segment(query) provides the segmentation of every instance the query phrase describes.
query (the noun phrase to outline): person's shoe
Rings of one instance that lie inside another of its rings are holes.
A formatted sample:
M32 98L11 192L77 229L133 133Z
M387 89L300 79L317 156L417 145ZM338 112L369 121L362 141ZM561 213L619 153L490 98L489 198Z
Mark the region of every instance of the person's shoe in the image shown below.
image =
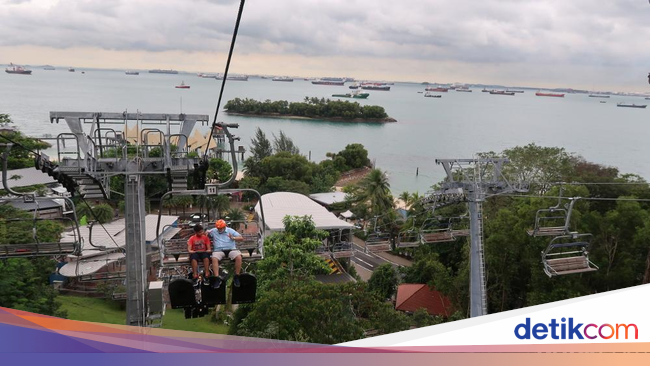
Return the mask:
M214 282L212 284L212 288L214 289L218 289L221 285L221 279L220 277L216 277L214 280Z
M194 287L198 287L200 284L200 278L197 277L193 279L193 283Z
M240 282L239 275L235 275L233 279L233 285L236 287L240 287Z
M210 284L210 282L209 277L205 276L203 278L203 285L205 286L209 286Z

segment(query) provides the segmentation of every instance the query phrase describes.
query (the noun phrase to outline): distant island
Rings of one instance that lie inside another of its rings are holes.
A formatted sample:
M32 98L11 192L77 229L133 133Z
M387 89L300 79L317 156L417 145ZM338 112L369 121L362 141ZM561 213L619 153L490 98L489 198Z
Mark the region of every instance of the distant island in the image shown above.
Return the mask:
M225 106L226 113L235 115L261 117L280 118L311 119L317 119L338 122L353 122L364 123L368 122L377 123L396 122L396 120L388 116L382 106L361 106L358 102L340 101L335 101L323 98L305 97L304 102L289 102L285 100L275 101L268 100L264 101L236 98L227 102Z

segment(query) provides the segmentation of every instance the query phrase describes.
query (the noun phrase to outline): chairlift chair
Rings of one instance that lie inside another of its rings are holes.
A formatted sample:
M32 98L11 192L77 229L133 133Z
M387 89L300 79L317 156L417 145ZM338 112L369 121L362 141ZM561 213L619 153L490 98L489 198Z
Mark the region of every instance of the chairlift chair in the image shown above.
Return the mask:
M454 241L455 239L451 231L451 226L449 222L445 223L440 222L440 220L436 218L429 218L423 223L419 233L421 244L427 244L438 243Z
M597 271L598 267L588 259L588 249L590 242L591 234L581 234L573 233L569 235L558 236L552 239L548 246L541 254L544 272L550 277L563 275Z
M561 207L561 194L558 200L558 204L547 209L541 209L536 212L535 225L533 229L527 230L528 235L536 237L545 236L560 236L569 234L570 232L569 228L571 216L575 202L580 198L570 198L570 203L564 207Z
M378 232L373 233L369 234L365 241L366 245L366 250L371 253L378 252L387 252L391 250L391 239L390 234L386 233Z
M329 238L331 245L331 249L332 257L336 259L345 258L349 258L354 256L353 245L351 240L352 234L351 230L346 230L344 236L344 230L339 230L331 233Z
M400 232L398 235L396 246L399 248L410 248L419 246L421 244L419 232L411 229L406 231Z
M451 223L452 219L450 219L451 231L451 233L454 238L465 237L469 237L470 235L470 229L468 228L460 228L455 224ZM469 220L469 216L461 216L454 218L460 221L463 220Z

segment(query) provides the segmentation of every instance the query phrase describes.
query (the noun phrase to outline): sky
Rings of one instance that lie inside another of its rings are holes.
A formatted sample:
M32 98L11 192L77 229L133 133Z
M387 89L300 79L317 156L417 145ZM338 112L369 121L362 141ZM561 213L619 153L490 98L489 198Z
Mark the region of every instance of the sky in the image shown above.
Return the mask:
M359 79L449 83L456 82L543 87L570 87L589 90L650 91L647 76L650 71L650 3L645 0L372 0L247 0L245 5L230 73L302 76L347 76ZM0 63L127 69L171 68L197 72L222 72L240 3L235 0L0 0Z

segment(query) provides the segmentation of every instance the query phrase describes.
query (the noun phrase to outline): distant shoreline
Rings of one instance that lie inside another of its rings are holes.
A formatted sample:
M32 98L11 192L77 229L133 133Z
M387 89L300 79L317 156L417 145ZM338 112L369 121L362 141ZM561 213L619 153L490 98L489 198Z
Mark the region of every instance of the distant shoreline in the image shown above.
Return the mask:
M346 119L339 117L310 117L290 115L284 115L276 113L262 114L254 114L234 112L230 112L226 110L225 113L236 116L250 117L273 118L283 118L288 119L307 120L316 121L320 120L333 122L352 123L392 123L398 121L390 117L374 119L363 119L359 118L353 119Z

